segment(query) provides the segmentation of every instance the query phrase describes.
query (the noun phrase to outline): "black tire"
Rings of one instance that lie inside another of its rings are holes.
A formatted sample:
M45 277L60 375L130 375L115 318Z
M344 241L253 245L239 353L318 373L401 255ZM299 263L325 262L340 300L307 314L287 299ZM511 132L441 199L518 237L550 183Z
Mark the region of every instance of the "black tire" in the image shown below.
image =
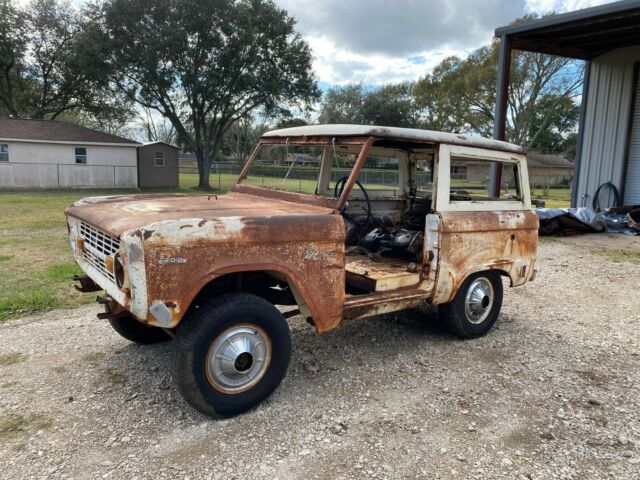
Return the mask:
M144 345L154 344L171 340L173 338L165 331L158 327L144 325L134 318L130 316L125 316L108 320L114 330L120 335L129 341Z
M465 280L459 289L453 301L448 303L439 305L439 316L446 324L450 332L461 338L474 338L486 334L494 325L500 312L503 298L503 288L500 274L494 271L486 271L471 275ZM472 290L479 293L472 299L467 297L472 295ZM476 307L480 311L474 311L472 305Z
M291 342L288 324L280 312L269 302L257 296L243 293L232 293L211 299L190 311L177 330L174 370L174 379L178 389L187 402L204 414L215 417L236 415L251 409L269 397L276 389L286 374L291 354ZM243 346L251 344L255 350L238 354L238 349L231 348L225 351L224 346L241 337ZM218 359L232 359L226 363L228 375L214 365ZM235 381L238 374L238 387L225 382ZM237 366L244 355L246 361L242 367ZM231 353L228 357L221 353Z

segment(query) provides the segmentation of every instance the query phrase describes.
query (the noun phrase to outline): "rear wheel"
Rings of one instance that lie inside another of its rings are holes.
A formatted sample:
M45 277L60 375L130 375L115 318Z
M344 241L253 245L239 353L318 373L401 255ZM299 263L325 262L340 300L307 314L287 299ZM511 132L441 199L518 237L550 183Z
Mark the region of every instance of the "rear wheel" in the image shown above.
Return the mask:
M109 323L117 333L129 341L144 345L164 342L173 339L167 332L160 328L144 325L130 315L125 316L109 319Z
M441 318L446 322L447 326L452 333L462 338L471 338L484 335L492 328L496 321L501 309L503 294L502 280L499 274L494 271L478 272L470 276L463 282L452 302L440 305L439 310Z
M181 394L193 407L210 416L226 416L238 414L253 408L271 395L283 379L289 363L291 348L289 328L282 314L269 302L254 295L239 293L223 295L204 303L190 312L178 329L174 373L174 379Z

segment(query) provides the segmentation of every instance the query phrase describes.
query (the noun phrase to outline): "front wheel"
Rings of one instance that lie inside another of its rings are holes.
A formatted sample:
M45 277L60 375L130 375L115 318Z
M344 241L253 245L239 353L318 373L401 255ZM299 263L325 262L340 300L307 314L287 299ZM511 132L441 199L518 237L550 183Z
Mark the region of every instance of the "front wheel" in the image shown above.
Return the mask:
M291 354L291 343L288 325L280 312L269 302L254 295L238 293L222 295L207 302L192 310L178 328L174 373L174 378L181 395L196 409L209 416L227 416L239 414L252 408L270 396L280 383L286 372Z
M446 322L447 326L451 332L461 338L472 338L484 335L492 328L496 321L500 312L503 298L503 287L500 275L494 271L487 271L474 274L468 277L463 283L456 294L453 301L439 306L440 317Z

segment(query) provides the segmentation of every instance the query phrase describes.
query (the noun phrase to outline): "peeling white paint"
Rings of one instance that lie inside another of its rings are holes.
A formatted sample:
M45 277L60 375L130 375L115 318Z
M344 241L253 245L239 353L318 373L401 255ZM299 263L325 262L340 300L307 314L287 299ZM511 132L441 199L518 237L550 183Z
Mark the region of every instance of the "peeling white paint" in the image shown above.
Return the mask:
M154 213L159 212L166 208L165 206L147 202L138 203L126 204L120 207L120 209L126 212L133 213Z
M147 293L146 270L144 260L144 256L143 243L141 237L131 232L126 232L122 237L122 248L125 249L127 257L127 268L130 282L131 300L131 312L140 319L147 319L148 298Z
M210 240L226 240L238 236L246 225L240 216L233 216L231 217L222 217L214 219L207 219L197 218L163 221L147 225L140 230L145 234L152 234L147 241L153 241L154 238L162 238L162 241L170 245L176 246L180 246L191 240L207 239Z

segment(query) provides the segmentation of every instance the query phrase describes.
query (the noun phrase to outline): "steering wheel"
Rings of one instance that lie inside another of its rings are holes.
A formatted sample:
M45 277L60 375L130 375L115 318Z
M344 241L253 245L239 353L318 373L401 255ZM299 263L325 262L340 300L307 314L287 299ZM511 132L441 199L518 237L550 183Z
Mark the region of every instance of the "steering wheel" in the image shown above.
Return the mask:
M348 213L343 208L342 214L345 219L356 226L361 226L366 225L370 221L372 214L372 209L370 199L364 186L357 179L355 183L360 189L366 201L367 208L362 207L366 213L366 218L358 220ZM344 176L337 181L334 188L334 195L336 198L340 197L344 190L348 177L349 176Z

